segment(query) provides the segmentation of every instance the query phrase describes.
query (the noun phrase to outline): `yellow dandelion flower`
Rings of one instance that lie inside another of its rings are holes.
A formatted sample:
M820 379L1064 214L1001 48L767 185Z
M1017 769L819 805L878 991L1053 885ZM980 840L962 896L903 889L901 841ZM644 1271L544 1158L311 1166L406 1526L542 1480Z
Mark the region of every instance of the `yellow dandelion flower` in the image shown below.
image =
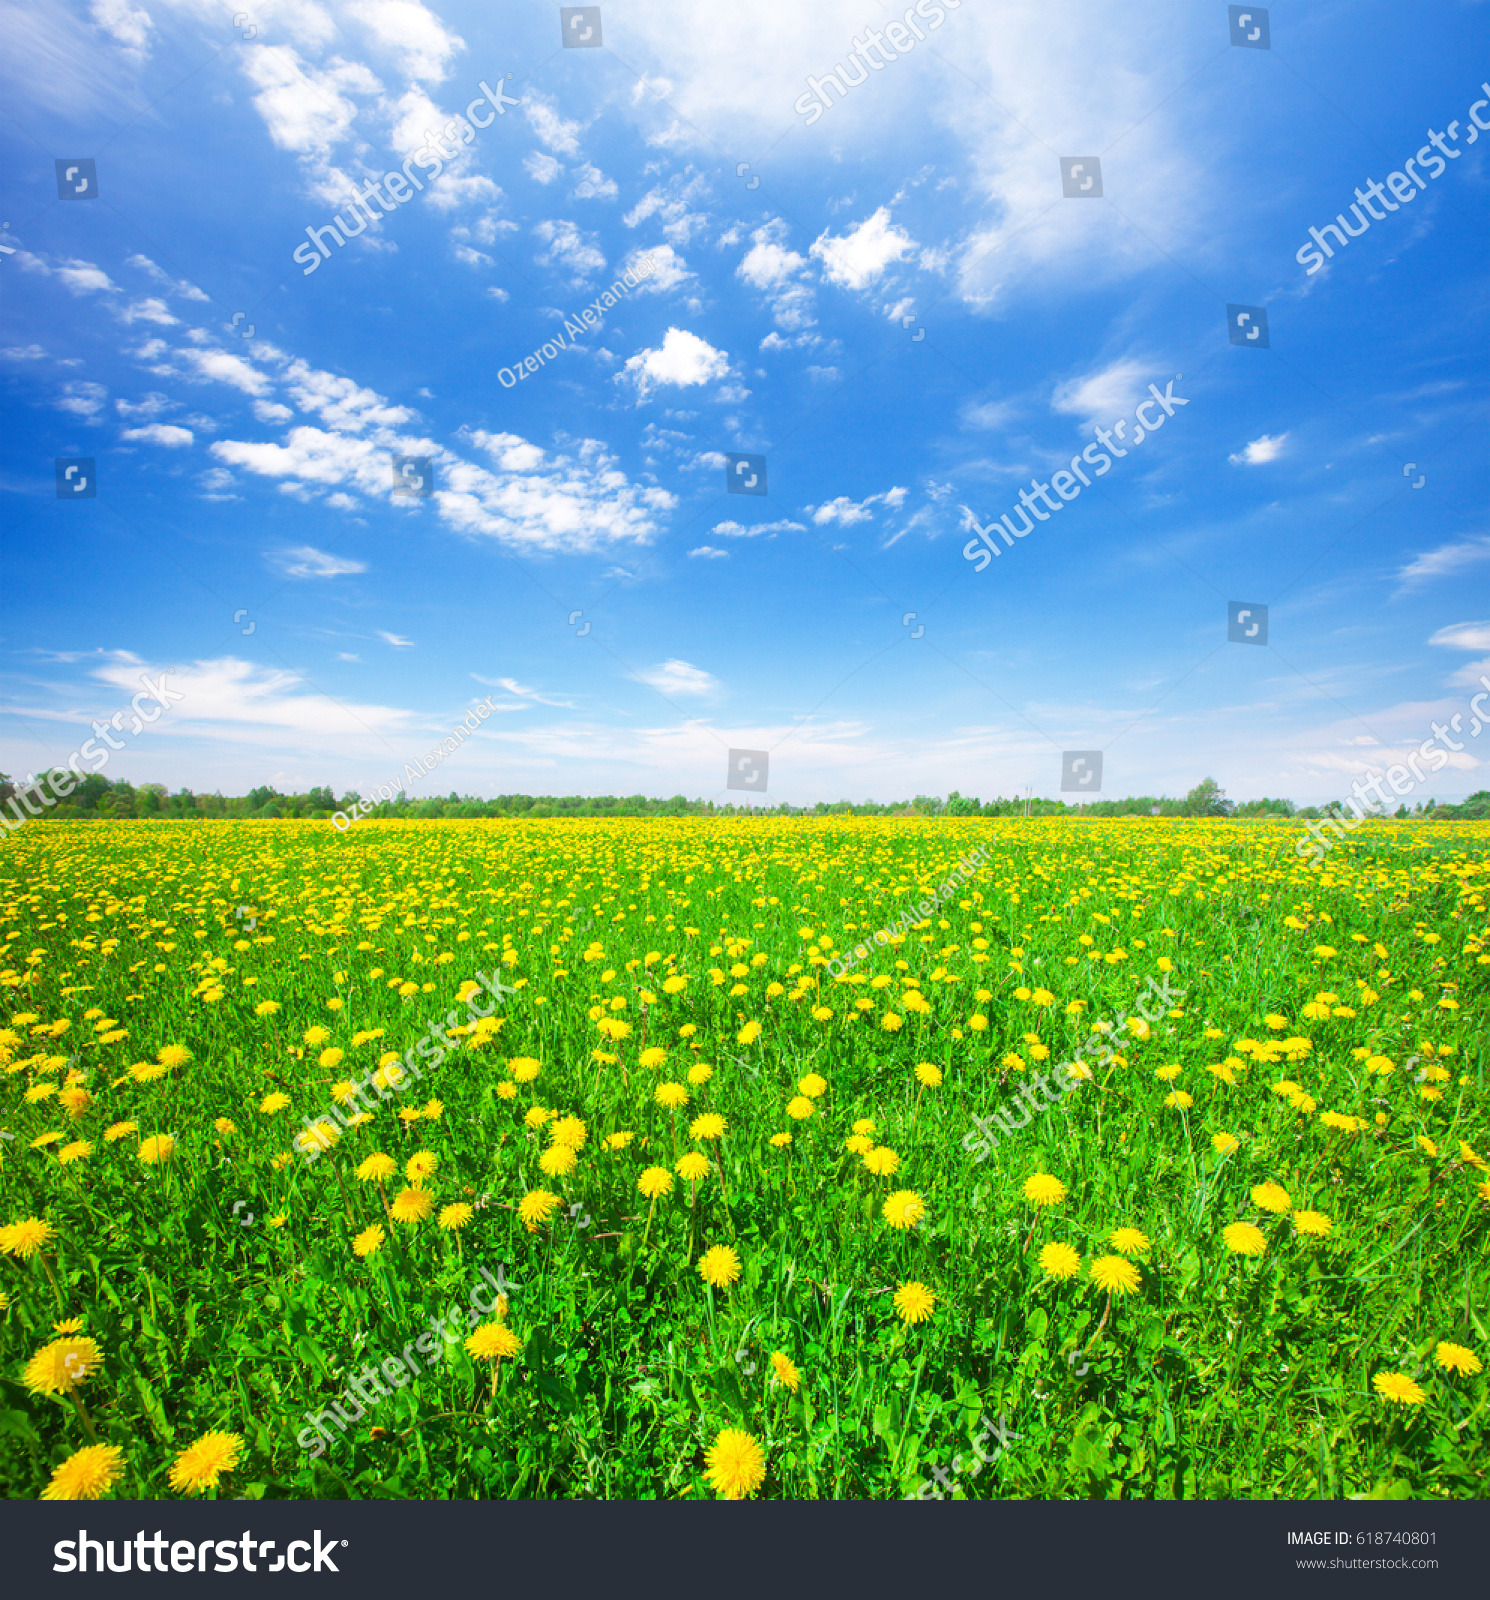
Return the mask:
M1294 1226L1300 1235L1324 1238L1331 1234L1333 1227L1332 1219L1323 1213L1311 1210L1298 1210L1293 1213Z
M794 1393L800 1384L800 1372L791 1360L782 1352L772 1352L770 1359L773 1368L775 1381Z
M933 1313L936 1301L936 1294L919 1281L912 1281L898 1287L893 1298L894 1310L903 1322L909 1325L916 1325L927 1321Z
M914 1075L923 1087L932 1088L940 1086L943 1081L943 1075L940 1069L931 1063L922 1062L916 1065L914 1069Z
M707 1158L698 1151L688 1151L676 1162L676 1171L685 1181L697 1181L708 1176L711 1169Z
M521 1350L521 1342L517 1335L501 1321L480 1325L464 1340L464 1346L474 1359L495 1362L515 1356Z
M898 1169L900 1162L899 1154L889 1147L880 1146L871 1148L864 1155L864 1165L873 1175L883 1177L893 1176Z
M1026 1180L1023 1189L1025 1200L1038 1207L1053 1206L1063 1202L1067 1194L1066 1186L1058 1179L1046 1173L1036 1173Z
M1286 1190L1274 1182L1266 1182L1252 1188L1250 1192L1252 1201L1258 1208L1279 1215L1287 1213L1291 1206L1291 1200Z
M409 1187L400 1191L390 1207L390 1213L394 1221L412 1223L424 1222L433 1211L433 1199L426 1189Z
M535 1189L524 1195L518 1206L518 1215L528 1232L533 1232L553 1214L561 1204L559 1196L542 1189Z
M1138 1267L1121 1255L1108 1255L1097 1258L1091 1265L1090 1276L1096 1287L1110 1294L1124 1295L1137 1291L1142 1283Z
M176 1140L173 1135L163 1134L149 1137L141 1142L138 1152L138 1160L147 1165L155 1165L163 1163L169 1159L174 1149Z
M216 1486L219 1477L234 1470L244 1446L244 1439L239 1434L213 1430L205 1434L177 1455L168 1475L169 1485L179 1492L199 1492Z
M572 1148L560 1145L551 1147L544 1151L539 1159L539 1166L544 1175L553 1178L563 1178L573 1171L577 1163L577 1156Z
M673 1176L667 1167L654 1165L643 1170L638 1179L638 1189L645 1198L654 1199L669 1193L673 1186Z
M467 1226L474 1216L473 1206L463 1202L446 1205L440 1212L437 1221L438 1226L445 1231L457 1232Z
M357 1234L353 1241L353 1252L360 1258L365 1258L378 1252L383 1246L386 1240L386 1232L381 1224L373 1224Z
M1411 1378L1404 1374L1389 1372L1379 1372L1373 1376L1372 1382L1379 1395L1389 1402L1410 1406L1422 1405L1426 1398L1425 1391Z
M114 1445L95 1444L81 1448L56 1468L39 1498L50 1501L71 1500L95 1500L101 1498L122 1475L124 1460L122 1448Z
M692 1120L689 1131L690 1138L699 1141L713 1141L722 1138L727 1130L726 1118L716 1113L704 1113Z
M1108 1243L1118 1253L1126 1256L1148 1253L1152 1247L1148 1237L1138 1229L1127 1227L1119 1227L1109 1235Z
M779 1132L771 1136L769 1143L774 1147L780 1149L788 1146L794 1141L791 1132ZM1490 1191L1490 1182L1486 1182L1483 1188ZM1490 1193L1485 1197L1490 1200Z
M376 1151L363 1160L356 1169L355 1175L358 1180L364 1182L382 1181L397 1171L397 1163L390 1155Z
M743 1500L755 1494L765 1479L765 1460L762 1448L752 1435L741 1429L723 1429L706 1453L707 1481L720 1497L727 1500Z
M276 1091L269 1094L263 1099L258 1108L261 1113L269 1115L276 1114L290 1105L290 1096L285 1093Z
M432 1177L438 1166L438 1158L433 1152L419 1151L411 1155L405 1165L405 1176L408 1183L414 1186L422 1186Z
M1482 1363L1473 1350L1461 1345L1441 1341L1435 1346L1435 1358L1438 1365L1445 1370L1472 1375L1478 1374L1482 1369Z
M706 1282L716 1288L726 1288L741 1276L742 1266L738 1253L730 1246L716 1245L703 1252L697 1263L697 1269Z
M827 1091L828 1085L826 1080L817 1073L809 1073L798 1082L798 1089L801 1095L814 1099L820 1098Z
M1239 1147L1239 1141L1234 1135L1223 1131L1212 1135L1211 1144L1214 1151L1218 1156L1227 1156Z
M921 1196L913 1190L899 1190L891 1193L883 1203L882 1212L884 1219L890 1226L898 1231L911 1228L927 1215L927 1209Z
M162 1047L157 1053L157 1061L166 1068L174 1068L182 1066L190 1062L192 1058L191 1053L185 1046L171 1044Z
M1071 1245L1063 1242L1051 1242L1042 1247L1038 1260L1041 1270L1049 1277L1059 1280L1073 1278L1081 1269L1081 1256Z
M1262 1231L1253 1224L1245 1222L1234 1222L1223 1228L1223 1238L1226 1248L1236 1254L1253 1257L1261 1256L1267 1248L1267 1241Z
M58 1395L73 1392L101 1366L103 1358L100 1348L92 1338L67 1336L51 1341L34 1355L24 1371L22 1381L32 1394Z

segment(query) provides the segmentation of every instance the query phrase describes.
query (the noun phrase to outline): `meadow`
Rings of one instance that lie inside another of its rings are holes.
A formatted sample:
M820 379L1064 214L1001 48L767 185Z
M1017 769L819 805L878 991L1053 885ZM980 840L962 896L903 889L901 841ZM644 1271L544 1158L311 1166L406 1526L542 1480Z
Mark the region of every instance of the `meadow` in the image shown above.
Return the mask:
M1296 853L1298 825L1222 821L898 820L742 820L326 822L40 822L11 835L0 854L0 1489L8 1497L228 1498L1477 1497L1483 1493L1490 1216L1490 1108L1486 1093L1486 824L1369 822L1312 868Z

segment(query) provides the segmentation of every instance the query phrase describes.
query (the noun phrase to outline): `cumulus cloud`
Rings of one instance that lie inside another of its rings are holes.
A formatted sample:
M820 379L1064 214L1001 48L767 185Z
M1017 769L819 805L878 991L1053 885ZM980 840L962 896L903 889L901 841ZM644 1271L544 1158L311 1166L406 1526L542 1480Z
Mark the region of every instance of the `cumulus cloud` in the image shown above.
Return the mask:
M1265 434L1254 440L1247 443L1241 453L1231 453L1228 458L1232 464L1258 465L1269 463L1278 457L1288 436L1286 432L1275 437Z
M291 578L326 578L367 572L367 563L332 555L310 546L300 546L274 552L270 558L285 576Z
M890 265L901 260L917 248L909 233L891 223L889 210L882 205L869 218L839 238L825 230L810 248L810 254L821 262L824 278L835 285L856 290L863 289L877 280Z
M683 387L697 386L726 377L729 369L728 355L692 333L675 327L668 327L661 347L646 349L628 359L622 373L617 374L618 381L623 379L634 383L639 401L644 401L660 385Z
M806 531L804 524L787 519L747 526L732 520L720 521L710 531L712 536L730 538L750 538L762 536L773 537L776 533L786 531Z
M538 223L532 231L549 246L548 251L535 258L542 264L571 272L576 282L581 282L599 272L606 266L606 258L596 246L587 240L575 224L569 221L544 220Z
M839 496L814 508L807 507L815 524L822 525L836 524L845 527L873 519L872 507L883 504L888 510L898 510L903 503L908 492L906 488L897 486L883 493L870 496L860 502L855 502L846 496Z
M69 259L56 269L56 274L70 291L78 295L96 292L119 292L105 271L91 263L76 259Z
M541 151L533 151L524 160L523 165L525 170L533 181L545 186L561 175L564 169L562 164L553 156Z
M173 448L189 446L193 443L194 436L190 428L160 423L150 423L141 426L124 430L121 435L122 440L146 442Z
M718 559L729 559L729 551L705 545L690 550L687 555L691 558Z
M606 177L600 170L589 163L585 163L578 169L576 186L572 194L573 199L613 199L617 197L618 187L615 181Z

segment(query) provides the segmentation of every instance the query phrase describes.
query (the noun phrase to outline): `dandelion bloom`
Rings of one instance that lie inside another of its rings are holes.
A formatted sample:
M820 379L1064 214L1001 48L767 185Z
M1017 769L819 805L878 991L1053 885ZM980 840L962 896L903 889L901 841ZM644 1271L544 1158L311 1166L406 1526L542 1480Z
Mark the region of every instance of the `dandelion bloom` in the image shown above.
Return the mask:
M1253 1224L1245 1222L1234 1222L1224 1227L1223 1237L1226 1248L1236 1254L1255 1257L1263 1254L1267 1246L1266 1239L1261 1230Z
M1043 1247L1038 1258L1040 1268L1049 1277L1060 1280L1068 1279L1075 1276L1080 1270L1081 1260L1079 1253L1069 1244L1062 1242L1050 1242Z
M406 1180L412 1185L421 1186L434 1174L438 1164L438 1158L433 1152L419 1151L412 1154L406 1163L405 1170Z
M1391 1402L1410 1406L1423 1404L1426 1398L1424 1390L1411 1378L1403 1374L1388 1372L1379 1372L1372 1377L1373 1386L1382 1397Z
M867 1136L855 1133L845 1140L844 1148L851 1154L864 1155L873 1148L872 1140Z
M819 1098L826 1092L828 1085L826 1080L817 1073L809 1073L800 1080L798 1085L799 1093L812 1099Z
M67 1165L87 1157L93 1151L93 1144L87 1140L77 1140L66 1145L58 1151L58 1159L60 1164Z
M256 1016L269 1016L277 1013L280 1009L279 1003L272 1000L262 1000L254 1007Z
M737 1043L747 1046L755 1042L759 1037L762 1031L760 1023L751 1020L740 1030L737 1036Z
M169 1485L179 1492L199 1492L216 1486L218 1478L224 1473L234 1471L244 1446L244 1439L238 1434L214 1430L208 1432L178 1454L168 1474Z
M667 1109L675 1109L687 1103L689 1096L685 1086L675 1082L665 1082L657 1086L654 1097L657 1104Z
M742 1268L740 1257L732 1247L721 1245L711 1247L702 1254L696 1267L707 1283L717 1288L726 1288L740 1277Z
M770 1142L773 1147L784 1148L790 1145L794 1141L791 1132L779 1132L771 1136ZM1480 1188L1490 1191L1490 1181ZM1490 1200L1490 1192L1484 1196Z
M1420 1135L1416 1137L1416 1143L1425 1153L1434 1158L1438 1157L1438 1148L1435 1142L1426 1136Z
M35 1354L24 1371L23 1381L30 1393L54 1395L72 1392L102 1364L102 1352L92 1338L70 1336L53 1340Z
M716 1113L704 1113L694 1119L690 1126L690 1138L699 1141L710 1141L720 1139L727 1130L727 1123L724 1117Z
M741 1429L725 1429L720 1432L706 1453L707 1479L710 1485L721 1498L728 1500L742 1500L755 1494L765 1479L765 1461L762 1447L752 1435Z
M561 1203L557 1195L542 1189L535 1189L524 1195L518 1206L518 1215L528 1232L535 1232L538 1226L547 1221Z
M277 1091L265 1096L258 1109L262 1114L273 1115L285 1109L290 1103L290 1098L288 1094Z
M933 1312L936 1301L935 1293L918 1281L911 1281L901 1286L894 1294L893 1303L896 1314L908 1325L916 1325L929 1319Z
M382 1248L387 1236L382 1225L374 1223L357 1234L353 1241L353 1252L361 1259L376 1253Z
M577 1164L577 1157L573 1149L567 1146L557 1145L545 1150L540 1157L539 1166L544 1175L555 1178L567 1176Z
M927 1209L920 1195L912 1190L900 1190L891 1193L883 1203L882 1212L885 1221L895 1230L903 1230L912 1227L927 1214Z
M619 1151L627 1148L635 1136L633 1132L627 1131L617 1131L606 1136L603 1142L606 1149L613 1151Z
M525 1125L531 1128L540 1128L556 1114L540 1105L534 1105L525 1113L524 1120Z
M863 1118L855 1121L852 1130L855 1135L872 1136L876 1133L877 1129L873 1119Z
M799 1095L791 1099L786 1108L787 1114L795 1120L804 1120L812 1117L815 1109L811 1100L805 1096Z
M303 1044L309 1047L319 1049L331 1036L329 1030L320 1025L314 1025L303 1033L302 1038Z
M400 1191L389 1208L394 1221L416 1223L426 1220L433 1210L433 1199L425 1189L409 1187Z
M477 1360L497 1361L514 1356L521 1350L521 1340L503 1323L499 1321L478 1326L464 1342L466 1350Z
M216 1132L225 1137L236 1132L236 1124L230 1119L226 1117L215 1118L213 1125ZM120 1127L130 1128L135 1125L119 1124ZM104 1137L109 1138L113 1131L112 1128Z
M660 1067L666 1060L668 1052L664 1048L653 1046L645 1049L638 1054L638 1061L639 1065L650 1068Z
M1328 1237L1332 1231L1333 1225L1331 1218L1320 1212L1309 1210L1294 1211L1293 1220L1296 1230L1302 1235L1318 1237Z
M137 1155L142 1164L153 1165L163 1163L171 1156L176 1141L173 1135L166 1134L152 1136L142 1141Z
M517 1057L508 1061L508 1068L515 1080L521 1083L531 1082L538 1076L541 1069L541 1063L531 1057Z
M184 1065L192 1059L190 1051L184 1046L172 1044L161 1047L157 1054L157 1060L163 1067L172 1068Z
M1266 1182L1251 1189L1251 1198L1254 1204L1261 1209L1280 1215L1287 1213L1291 1205L1290 1197L1285 1189L1273 1182Z
M1171 1108L1185 1110L1193 1106L1193 1098L1188 1092L1181 1090L1171 1092L1165 1098L1165 1105Z
M800 1374L798 1369L790 1359L782 1352L774 1352L770 1358L776 1380L790 1391L795 1391L800 1383Z
M708 1176L710 1169L708 1159L698 1151L688 1151L680 1158L675 1167L679 1176L688 1181L696 1181Z
M687 1077L689 1083L698 1086L708 1082L712 1078L714 1071L713 1067L705 1063L697 1063L688 1069Z
M368 1182L379 1181L392 1175L397 1170L397 1164L391 1156L380 1152L376 1152L360 1162L355 1174L359 1181Z
M673 1176L667 1168L659 1165L654 1165L645 1169L638 1178L638 1188L642 1195L650 1199L654 1199L669 1193L673 1186Z
M1138 1229L1127 1227L1116 1228L1109 1236L1108 1244L1121 1255L1145 1254L1151 1250L1150 1239Z
M1467 1347L1447 1342L1438 1342L1435 1351L1435 1358L1439 1366L1445 1370L1462 1372L1467 1375L1473 1375L1482 1371L1482 1363L1473 1351Z
M940 1069L933 1064L924 1062L917 1064L914 1070L914 1074L923 1087L933 1088L940 1086L943 1081L943 1075Z
M1093 1262L1090 1271L1091 1280L1100 1289L1110 1294L1126 1295L1137 1290L1141 1284L1141 1277L1137 1267L1121 1255L1108 1255L1099 1258Z
M1236 1150L1239 1146L1239 1141L1234 1135L1223 1131L1212 1135L1211 1144L1214 1151L1218 1156L1225 1156Z
M583 1147L587 1136L587 1125L579 1117L565 1116L554 1121L549 1128L548 1133L551 1144L564 1147L577 1152Z
M898 1169L900 1161L898 1153L888 1147L881 1146L872 1148L864 1153L864 1165L874 1176L891 1177Z
M84 1447L70 1456L54 1471L50 1480L39 1496L41 1500L91 1500L101 1498L122 1474L124 1462L122 1447L96 1444Z
M439 1227L446 1231L459 1231L468 1225L474 1215L473 1207L463 1201L445 1206L439 1214L437 1221Z
M1049 1206L1062 1203L1067 1195L1066 1186L1058 1179L1051 1175L1043 1173L1036 1173L1026 1180L1023 1189L1025 1199L1032 1204L1038 1206Z

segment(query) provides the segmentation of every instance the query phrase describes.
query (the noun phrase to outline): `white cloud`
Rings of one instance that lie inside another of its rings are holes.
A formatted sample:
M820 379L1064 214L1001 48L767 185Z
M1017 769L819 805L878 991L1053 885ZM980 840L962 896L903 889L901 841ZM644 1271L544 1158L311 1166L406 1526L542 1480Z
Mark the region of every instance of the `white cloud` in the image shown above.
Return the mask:
M271 558L285 576L292 578L323 578L367 572L366 563L329 554L310 546L301 546L274 552Z
M361 664L361 657L355 653L341 652L337 652L337 659L342 661Z
M1468 651L1490 650L1490 622L1480 621L1455 624L1437 630L1428 641L1430 645Z
M76 259L70 259L56 269L57 275L71 292L78 294L97 292L117 292L117 287L102 269L91 263Z
M129 419L137 418L153 419L171 410L176 409L177 403L160 393L151 390L138 402L130 402L121 398L115 400L115 409L123 417Z
M720 559L729 559L729 551L709 546L703 545L690 550L687 555L691 558Z
M400 649L414 648L413 641L401 637L393 633L377 629L378 636L391 646Z
M139 427L124 430L120 437L126 441L141 441L173 448L191 446L195 437L189 428L161 423L150 423Z
M225 383L251 396L262 396L270 387L269 380L248 362L240 357L219 349L195 349L183 349L180 353L199 380Z
M1264 434L1246 444L1242 452L1230 454L1228 458L1231 464L1259 465L1269 463L1278 457L1288 436L1286 432L1275 437Z
M1051 400L1052 410L1091 422L1109 420L1127 410L1136 394L1141 392L1153 364L1124 357L1096 371L1067 380L1056 387Z
M185 279L174 280L152 260L139 252L126 258L126 265L144 272L156 282L171 289L174 293L185 299L206 303L209 298L205 293Z
M792 331L812 325L813 290L810 284L799 280L809 267L808 259L784 246L785 224L776 219L751 233L752 246L736 269L736 275L767 296L779 327Z
M17 361L24 361L44 359L47 354L44 348L36 344L31 344L24 347L15 346L0 349L0 358Z
M289 421L294 414L290 408L278 402L259 399L253 402L252 410L256 419L266 423Z
M650 257L653 264L653 272L638 284L636 293L666 293L678 288L695 276L687 267L685 259L668 244L659 244L632 254L624 263L625 270L633 270L644 257Z
M154 297L146 297L129 305L118 312L121 321L129 325L139 321L166 326L179 324L179 319L172 315L162 300Z
M1447 575L1490 559L1490 535L1480 535L1469 539L1441 546L1434 550L1420 554L1398 573L1398 578L1409 584Z
M346 13L364 25L373 36L375 43L397 60L401 69L411 78L423 81L438 82L444 79L448 62L455 53L465 49L464 40L446 31L439 18L416 0L353 0Z
M148 46L152 20L148 12L130 4L128 0L93 0L90 9L94 24L114 39L120 46L124 55L134 63L139 64L149 57Z
M547 101L531 91L524 96L524 109L535 134L548 149L562 155L575 156L580 152L577 137L582 128L580 123L563 119Z
M534 234L550 246L548 252L537 257L540 264L553 266L573 272L578 283L606 267L606 258L593 244L587 241L574 223L566 220L561 221L545 220L534 226Z
M725 377L729 368L728 355L690 332L673 327L668 327L661 348L647 348L627 360L623 373L617 374L617 379L626 378L635 384L639 400L645 400L658 385L682 387L698 386Z
M586 162L578 170L577 176L578 180L572 195L573 199L613 199L617 197L618 187L615 181L607 178L599 169Z
M107 396L107 390L101 385L83 379L65 384L62 397L55 402L58 409L91 420L100 411Z
M649 669L642 670L635 674L636 678L667 696L705 695L717 690L721 685L710 673L683 660L673 658Z
M804 524L786 519L749 526L730 520L717 523L710 531L712 536L731 538L749 538L761 536L771 536L784 531L806 531Z
M553 156L541 151L533 151L523 161L525 171L534 182L545 186L561 175L564 170L562 164Z
M822 262L824 276L830 283L855 290L864 288L879 278L887 267L917 248L909 234L891 223L888 208L881 206L870 217L846 234L836 238L826 229L810 248L810 254Z
M710 198L710 188L706 178L689 170L673 174L665 186L653 187L623 218L624 225L631 229L655 214L662 220L664 237L675 246L685 248L689 246L695 233L706 230L710 224L707 212L695 208L696 204Z
M840 496L813 509L809 507L814 522L819 525L836 523L845 527L872 520L871 507L880 504L891 510L897 510L903 503L908 490L897 486L886 492L868 497L861 502L855 502L845 496Z

